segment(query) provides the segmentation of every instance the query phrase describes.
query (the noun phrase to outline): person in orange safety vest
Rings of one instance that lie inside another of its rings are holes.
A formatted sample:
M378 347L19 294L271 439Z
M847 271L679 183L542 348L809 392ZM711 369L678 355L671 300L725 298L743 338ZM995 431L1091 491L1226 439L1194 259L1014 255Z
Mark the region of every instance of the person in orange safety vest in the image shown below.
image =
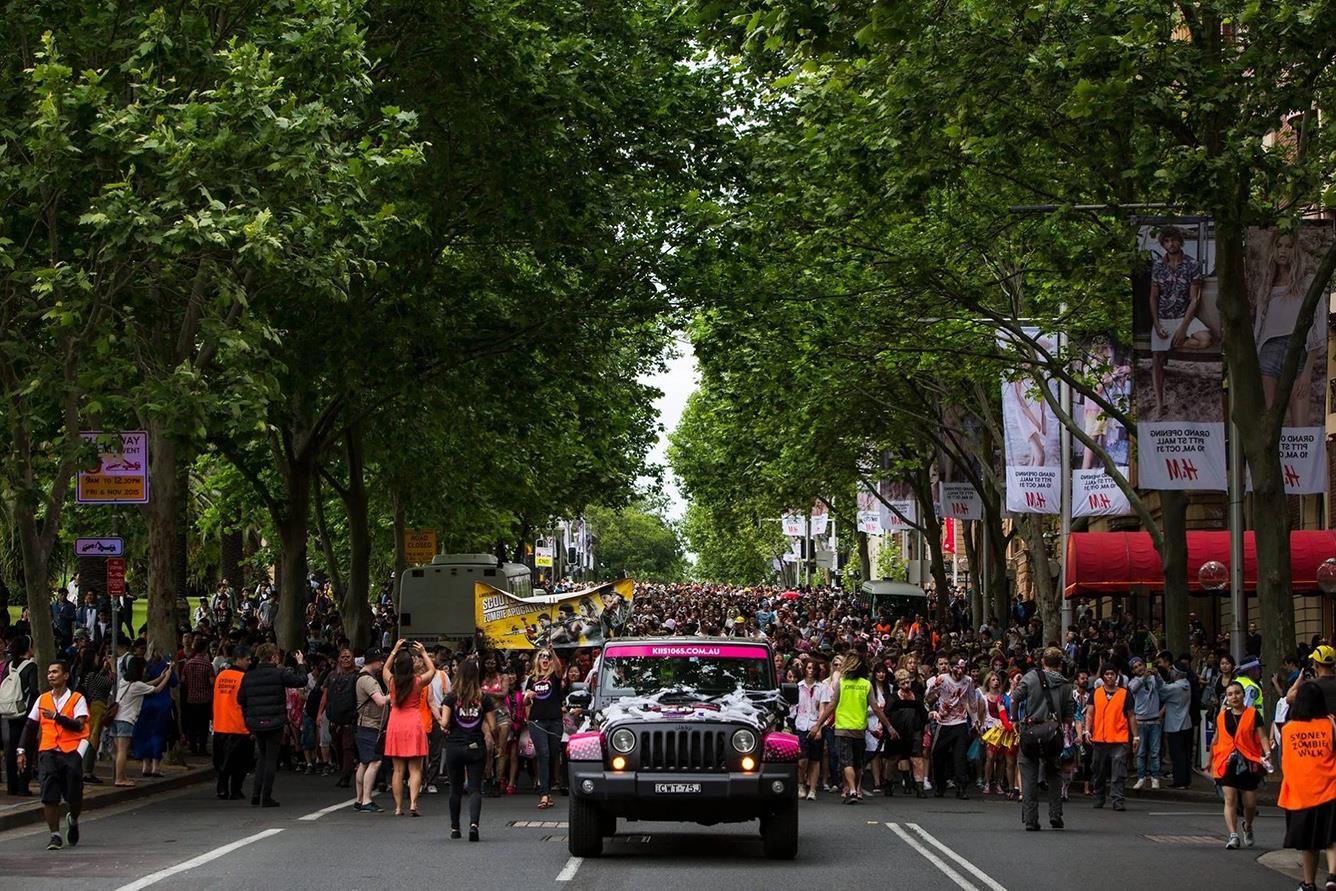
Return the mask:
M1092 772L1094 776L1093 792L1095 808L1103 808L1106 798L1111 798L1113 811L1124 811L1124 789L1128 763L1132 752L1139 743L1133 701L1126 687L1119 684L1119 670L1113 664L1104 664L1101 671L1102 685L1091 693L1085 714L1085 738L1092 744L1093 758Z
M82 806L83 782L83 757L89 746L88 733L89 708L86 699L68 686L69 669L62 661L49 663L47 675L50 690L38 696L28 716L21 746L16 748L19 770L25 769L27 761L26 752L40 739L37 763L44 814L50 834L47 850L59 850L66 844L77 846L80 835L78 820ZM64 839L60 827L60 804L62 799L69 805L69 813L65 820Z
M250 665L250 652L245 646L238 646L233 655L233 664L219 672L215 679L213 691L213 759L217 774L217 797L221 800L241 800L244 796L242 790L243 782L252 765L253 746L237 695L246 672Z

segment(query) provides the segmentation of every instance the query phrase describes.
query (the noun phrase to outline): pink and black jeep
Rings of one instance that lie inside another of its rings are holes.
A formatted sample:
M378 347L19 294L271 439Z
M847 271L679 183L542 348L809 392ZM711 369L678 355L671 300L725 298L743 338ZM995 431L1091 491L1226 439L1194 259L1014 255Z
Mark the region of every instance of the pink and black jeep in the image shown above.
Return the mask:
M797 701L797 686L776 684L772 650L766 642L707 638L631 638L607 643L587 686L579 685L568 695L567 704L585 709L588 725L568 740L570 802L568 843L571 854L583 857L600 855L604 838L615 834L618 820L695 822L703 825L758 820L766 857L788 860L796 855L798 832L798 738L781 730L789 706Z

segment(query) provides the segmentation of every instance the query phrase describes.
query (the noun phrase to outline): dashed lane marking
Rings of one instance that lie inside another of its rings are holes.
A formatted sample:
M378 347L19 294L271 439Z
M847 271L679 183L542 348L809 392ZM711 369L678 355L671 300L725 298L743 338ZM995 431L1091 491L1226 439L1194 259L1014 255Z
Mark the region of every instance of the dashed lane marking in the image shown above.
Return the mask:
M507 825L513 828L568 828L568 821L562 821L515 820L517 821L509 821Z
M139 891L172 876L185 872L226 855L235 850L285 831L281 828L271 828L214 849L191 859L148 875L133 882L119 887L116 891Z
M571 856L556 878L556 882L569 882L574 878L582 862L582 858Z
M301 821L314 821L319 819L323 816L350 806L358 800L355 798L324 808L303 816L298 819Z
M1214 836L1174 835L1146 835L1142 837L1155 843L1177 845L1219 845L1225 841L1222 837Z

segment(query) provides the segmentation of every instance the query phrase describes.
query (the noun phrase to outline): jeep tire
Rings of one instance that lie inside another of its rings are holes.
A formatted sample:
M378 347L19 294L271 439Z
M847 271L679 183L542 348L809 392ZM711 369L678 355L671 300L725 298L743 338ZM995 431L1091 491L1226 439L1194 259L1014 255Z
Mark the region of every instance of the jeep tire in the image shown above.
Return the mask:
M774 860L783 860L792 859L796 856L798 844L798 807L789 806L771 813L761 818L761 832L765 857Z
M606 818L597 805L583 798L573 795L569 800L568 839L568 848L570 855L578 857L596 857L601 855L603 847L603 832L605 828Z

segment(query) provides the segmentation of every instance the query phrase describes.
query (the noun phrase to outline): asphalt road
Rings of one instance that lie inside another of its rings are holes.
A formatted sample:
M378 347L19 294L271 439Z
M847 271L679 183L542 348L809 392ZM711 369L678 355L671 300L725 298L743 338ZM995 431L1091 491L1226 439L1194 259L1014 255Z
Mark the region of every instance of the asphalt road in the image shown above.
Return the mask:
M1284 819L1272 808L1259 819L1256 848L1226 852L1218 810L1200 805L1131 801L1128 812L1094 811L1086 801L1069 804L1066 831L1022 832L1017 805L991 800L877 798L857 806L843 806L832 796L802 804L801 844L797 861L765 861L755 823L712 827L623 821L601 859L571 859L565 844L565 798L550 811L537 811L531 796L484 800L481 844L449 840L446 795L422 796L420 819L354 813L349 796L329 779L283 775L276 785L277 809L252 809L247 801L218 803L209 784L85 816L80 846L47 853L44 826L0 833L0 888L49 889L229 888L327 889L417 886L420 882L472 888L709 889L881 887L991 891L1123 890L1127 887L1293 889L1297 883L1255 862L1258 856L1281 843Z

